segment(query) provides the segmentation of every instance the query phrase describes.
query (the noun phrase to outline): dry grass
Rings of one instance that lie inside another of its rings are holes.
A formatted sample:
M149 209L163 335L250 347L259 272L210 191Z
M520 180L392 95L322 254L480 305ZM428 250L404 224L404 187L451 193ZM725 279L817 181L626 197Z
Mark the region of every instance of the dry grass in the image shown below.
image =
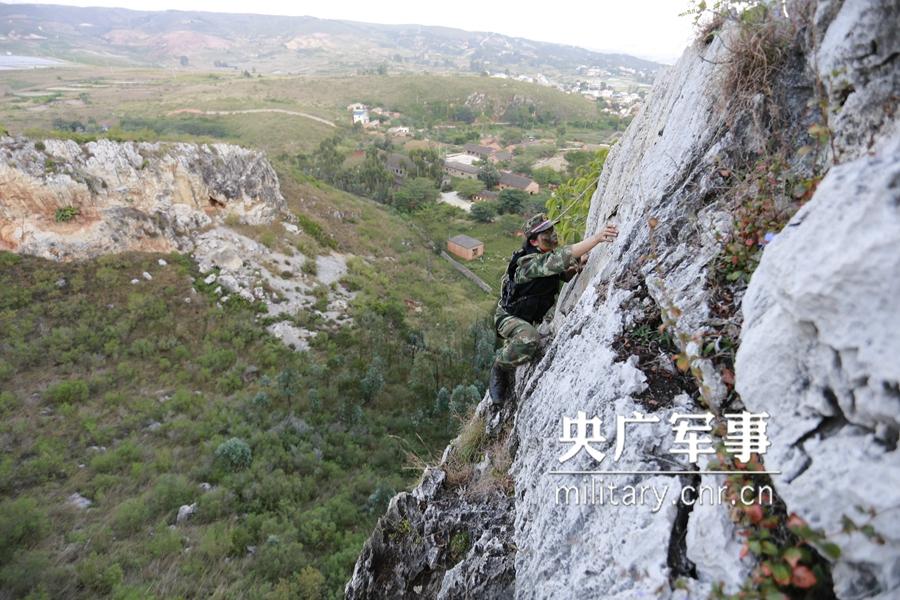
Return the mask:
M513 481L509 473L512 460L509 450L509 441L512 434L510 427L505 428L495 437L487 436L485 417L472 413L453 444L453 450L444 466L448 484L452 487L464 487L464 493L471 498L484 498L498 492L508 495L512 493L514 488ZM487 459L487 466L482 470L476 469L476 465Z
M781 18L765 5L759 5L745 11L737 18L738 24L736 34L729 39L726 46L729 52L729 58L726 66L721 72L721 79L723 98L734 112L753 108L756 97L760 94L770 100L773 96L773 84L777 78L788 54L791 40L790 24Z
M485 418L477 414L473 410L465 421L458 437L451 443L453 448L444 467L448 484L452 487L458 487L465 484L471 480L474 473L474 465L481 459L483 447L487 438Z
M512 460L509 450L509 438L511 430L493 442L485 451L490 463L484 473L474 481L468 490L471 496L482 498L498 492L508 496L514 492L514 482L509 472Z

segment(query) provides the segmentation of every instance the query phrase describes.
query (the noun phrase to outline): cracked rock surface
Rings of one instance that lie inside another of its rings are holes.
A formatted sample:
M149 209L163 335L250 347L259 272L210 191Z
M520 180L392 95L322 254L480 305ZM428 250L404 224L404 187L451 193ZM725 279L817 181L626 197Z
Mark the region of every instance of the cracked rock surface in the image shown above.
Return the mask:
M694 45L657 81L642 110L610 152L591 203L586 234L600 230L610 219L620 227L618 240L591 255L585 271L562 291L542 356L516 372L517 406L505 408L487 430L512 422L514 502L509 508L514 528L509 556L514 559L514 588L492 595L471 592L486 582L473 575L449 597L582 598L703 598L720 582L727 593L735 593L756 564L752 556L740 559L742 542L727 506L687 506L677 498L685 484L719 485L722 477L682 478L665 475L604 475L602 484L648 486L668 490L664 502L633 506L557 501L560 485L571 486L591 498L591 475L550 471L598 469L598 463L583 452L562 464L558 459L570 447L561 441L563 419L583 411L602 420L601 468L627 471L707 468L706 458L693 463L670 453L672 436L664 421L677 412L697 413L711 411L746 410L770 413L766 468L783 472L772 483L787 509L826 531L843 551L829 566L837 598L895 598L900 590L900 463L897 448L900 414L900 251L900 125L898 121L898 7L894 1L788 2L787 13L810 16L796 33L803 41L780 75L776 96L792 127L783 133L795 152L804 142L819 81L825 90L831 138L824 152L830 170L800 210L766 248L748 287L734 294L732 314L723 316L709 275L735 220L722 192L732 171L764 151L771 135L762 121L747 114L725 115L718 93L720 71L728 62L728 29L706 46ZM442 586L409 587L429 555L421 547L386 538L381 523L364 550L347 590L360 597L437 597ZM668 328L703 387L692 390L666 380L665 352L637 351L636 334L648 335L648 313L675 315ZM729 324L740 341L734 376L737 398L698 341ZM879 545L860 533L840 535L842 513L864 524L868 517L854 513L857 504L876 513L871 523L885 541ZM636 413L661 419L627 430L621 457L612 460L617 437L614 417ZM433 505L456 521L478 510L450 496ZM805 178L810 160L798 154L789 166ZM379 563L372 550L386 545L395 560Z
M163 252L192 249L192 234L229 215L244 223L257 225L271 222L285 206L275 171L261 152L226 144L143 143L102 140L80 144L70 140L49 139L37 142L23 138L1 137L0 142L0 188L3 192L0 208L0 248L55 260L72 260L131 250ZM79 214L68 221L57 220L57 209L76 208Z

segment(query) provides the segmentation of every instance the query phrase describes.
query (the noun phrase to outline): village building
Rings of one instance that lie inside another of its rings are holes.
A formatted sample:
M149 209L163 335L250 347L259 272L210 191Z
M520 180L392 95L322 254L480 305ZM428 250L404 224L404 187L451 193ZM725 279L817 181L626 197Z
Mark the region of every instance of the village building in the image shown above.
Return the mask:
M469 179L477 179L480 168L474 166L450 161L444 163L444 172L453 177L457 177Z
M468 143L463 146L465 153L472 156L476 156L483 160L488 160L493 154L495 150L493 148L476 144Z
M367 105L360 103L354 103L347 106L347 110L351 112L363 111L367 111L368 109Z
M370 112L377 115L383 116L390 119L399 118L402 116L399 112L391 111L385 109L381 107L375 107L371 109L370 108Z
M476 239L466 235L461 234L450 238L447 243L447 248L449 252L466 260L472 260L484 254L484 243Z
M410 136L410 128L406 126L396 126L388 129L387 132L388 134L400 137L406 137Z
M477 156L473 156L465 153L450 153L452 154L447 154L445 158L446 162L453 162L460 163L468 165L472 165L479 160L480 160Z
M512 173L505 172L501 174L498 186L500 190L509 189L518 189L526 192L532 195L539 193L540 187L538 183L525 176Z
M354 110L352 113L352 124L360 123L364 126L368 125L370 121L368 111L364 109L359 110Z
M395 153L390 153L386 159L386 168L394 175L396 179L404 179L410 171L414 168L414 165L410 159L403 155Z
M496 201L499 196L498 192L487 190L482 190L474 195L472 198L472 202L487 201Z
M511 152L505 150L501 150L496 152L490 157L490 162L495 163L512 160L513 156Z

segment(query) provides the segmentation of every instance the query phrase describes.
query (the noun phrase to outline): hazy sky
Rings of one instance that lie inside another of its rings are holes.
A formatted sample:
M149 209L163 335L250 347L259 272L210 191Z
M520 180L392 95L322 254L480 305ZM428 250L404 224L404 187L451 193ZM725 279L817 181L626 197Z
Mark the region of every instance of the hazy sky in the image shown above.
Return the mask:
M170 9L286 15L307 15L322 18L352 20L375 23L439 25L475 31L491 31L507 35L579 46L600 51L621 52L668 63L675 62L691 38L690 18L677 16L688 6L688 0L560 0L518 2L479 0L454 0L438 2L424 0L407 0L384 2L370 0L304 1L258 0L57 0L37 3L85 6L114 6L138 10L163 10ZM36 3L17 0L2 0L6 3Z

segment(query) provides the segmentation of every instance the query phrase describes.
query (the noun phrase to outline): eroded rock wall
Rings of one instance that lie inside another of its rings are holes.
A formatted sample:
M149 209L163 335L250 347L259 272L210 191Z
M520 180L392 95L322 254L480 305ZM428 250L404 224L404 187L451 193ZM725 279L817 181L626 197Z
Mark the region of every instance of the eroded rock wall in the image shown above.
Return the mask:
M262 153L227 144L210 145L118 142L106 140L78 144L73 141L51 139L40 141L5 137L0 139L0 248L57 260L71 260L130 250L150 251L191 250L193 233L229 216L254 225L271 222L285 206L275 171ZM76 208L78 214L67 220L58 218L58 209Z
M562 291L541 358L517 371L517 403L493 415L487 397L478 410L489 415L488 435L509 420L515 457L509 471L514 481L514 588L489 597L544 598L706 597L717 584L734 594L757 564L752 555L741 558L742 541L730 506L688 506L678 498L684 485L721 485L723 476L634 475L628 471L708 470L708 456L692 461L672 453L669 419L674 413L768 411L770 447L764 462L785 508L826 533L843 550L839 558L825 559L824 594L845 598L895 597L900 589L898 414L900 291L900 165L897 4L881 0L792 2L784 6L793 39L767 94L750 95L742 105L722 96L723 76L738 34L733 27L688 49L680 61L657 81L642 111L610 154L593 198L587 226L588 235L612 220L620 226L619 239L591 256L586 272ZM751 185L753 169L780 144L782 166L803 189L782 191L804 205L781 230L770 231L760 264L747 285L723 277L720 261L733 232L737 204L760 197L765 181ZM599 467L584 451L561 466L563 419L581 411L601 419L605 469L624 471L594 484L636 485L668 490L664 501L635 506L558 502L561 484L592 492L591 476L577 473ZM371 539L348 587L355 597L379 597L378 577L393 573L395 589L434 597L428 590L405 587L403 573L408 573L408 541L381 537L375 546ZM628 430L621 456L613 463L617 417L636 413L659 421ZM448 504L440 486L415 502L418 511L452 515L465 504ZM874 527L881 539L840 531L843 514ZM740 343L733 374L722 360L728 338ZM671 364L674 352L684 356L689 369L685 377ZM671 339L647 342L663 321ZM432 582L446 576L445 568L428 572ZM454 569L473 562L478 556L466 556ZM440 540L432 540L437 552L448 551Z

